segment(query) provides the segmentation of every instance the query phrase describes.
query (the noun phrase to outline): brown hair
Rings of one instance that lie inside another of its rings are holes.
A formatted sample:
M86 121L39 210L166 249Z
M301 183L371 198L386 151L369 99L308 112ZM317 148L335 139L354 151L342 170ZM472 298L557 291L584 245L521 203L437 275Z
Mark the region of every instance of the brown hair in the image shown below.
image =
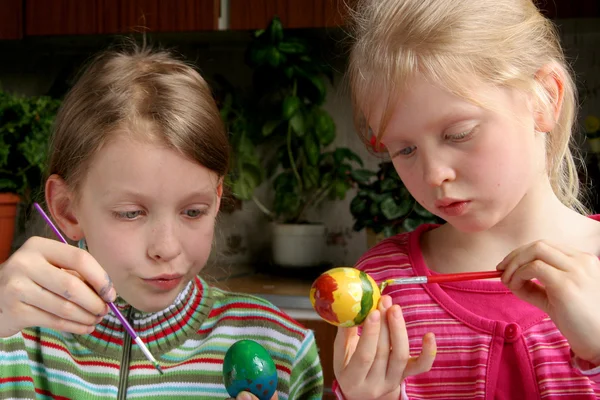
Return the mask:
M569 207L586 212L579 199L579 182L570 143L572 139L572 128L576 113L576 91L554 25L542 15L531 0L359 0L354 16L354 41L350 58L349 76L355 110L355 122L364 139L368 139L369 133L367 124L370 100L375 96L387 96L388 108L381 121L384 127L389 116L391 95L400 90L410 77L419 74L470 101L477 102L465 86L464 77L494 85L516 88L535 95L540 105L549 106L550 98L535 74L546 64L552 64L561 69L564 76L564 100L556 126L547 136L547 158L548 174L554 191L560 200ZM380 139L384 129L376 134Z
M224 125L208 84L193 67L175 58L167 51L155 51L145 46L129 45L126 49L102 52L84 71L65 98L57 116L49 152L48 175L57 174L76 192L87 170L89 161L101 147L117 134L126 132L146 140L156 140L213 171L221 178L227 174L230 150Z

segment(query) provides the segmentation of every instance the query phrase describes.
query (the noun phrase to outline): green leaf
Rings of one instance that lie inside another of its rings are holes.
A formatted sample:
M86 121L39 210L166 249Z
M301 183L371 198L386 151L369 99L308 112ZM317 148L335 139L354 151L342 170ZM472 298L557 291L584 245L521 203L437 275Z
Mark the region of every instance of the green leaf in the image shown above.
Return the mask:
M335 138L336 134L335 132L336 130L334 121L328 113L321 109L316 109L313 111L313 115L315 126L315 131L319 140L323 146L327 146L333 142Z
M299 98L293 95L289 95L284 99L282 107L282 115L285 120L289 120L299 109L301 105L301 102Z
M386 225L387 226L384 226L382 233L383 231L384 238L388 238L393 236L397 234L398 233L396 228L394 226Z
M375 176L376 176L376 173L372 171L364 169L354 169L356 170L352 170L351 175L352 179L359 183L363 183L364 184L369 183L370 179Z
M302 171L303 182L306 189L310 189L318 186L319 179L319 169L313 166L307 165Z
M384 179L380 181L381 189L382 192L389 192L394 191L400 187L401 187L401 183L397 180L389 178L384 178Z
M334 191L335 195L338 199L343 200L345 197L346 193L351 187L351 186L348 182L344 181L337 181L334 186Z
M259 47L254 47L250 49L250 59L253 64L258 65L264 65L267 60L269 49L268 47L261 46Z
M271 41L275 43L279 43L283 38L283 27L280 19L277 16L272 19L269 29L271 37Z
M423 221L417 218L406 218L403 222L402 226L403 228L406 232L410 232L417 228L417 227L423 223Z
M382 214L389 220L394 220L404 216L411 210L413 204L412 201L404 201L400 203L396 203L396 202L392 196L387 197L381 202L380 207Z
M300 112L296 112L292 117L290 120L290 123L295 133L300 137L302 137L305 133L305 122L304 115Z
M284 62L285 60L285 56L279 52L277 48L275 47L270 47L267 53L267 58L270 65L275 68L276 67L280 65L280 63Z
M435 216L434 215L421 206L419 203L415 202L414 209L415 213L421 217L427 218L431 218Z
M350 206L350 210L353 215L357 215L362 213L367 209L368 203L366 199L362 197L355 197L351 202Z
M319 160L320 150L319 146L317 142L312 134L307 134L304 139L304 148L306 156L310 165L316 166Z
M340 147L341 148L337 148L334 152L334 158L337 164L340 164L346 159L357 162L358 164L362 166L362 161L360 157L355 153L348 148Z
M269 121L263 125L262 130L262 134L263 136L267 136L271 135L276 128L279 124L280 121L279 121L271 120L273 121Z
M298 42L280 42L278 46L278 48L281 52L291 54L296 54L305 52L307 49L306 45L302 43Z

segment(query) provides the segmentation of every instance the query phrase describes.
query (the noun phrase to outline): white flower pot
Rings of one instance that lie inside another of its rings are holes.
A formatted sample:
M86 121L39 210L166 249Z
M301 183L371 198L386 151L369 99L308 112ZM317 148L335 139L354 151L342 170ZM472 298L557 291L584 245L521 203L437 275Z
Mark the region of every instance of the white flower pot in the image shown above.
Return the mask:
M273 231L272 254L274 263L279 266L296 268L317 266L324 263L324 252L326 240L325 233L325 226L322 224L273 224Z

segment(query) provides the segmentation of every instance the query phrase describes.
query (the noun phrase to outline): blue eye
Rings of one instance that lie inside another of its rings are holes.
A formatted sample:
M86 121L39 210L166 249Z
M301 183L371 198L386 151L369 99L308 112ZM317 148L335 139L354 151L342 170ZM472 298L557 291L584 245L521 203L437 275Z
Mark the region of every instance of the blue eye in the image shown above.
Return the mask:
M184 213L185 215L190 218L197 218L203 215L207 214L207 212L206 210L194 209L188 209L184 211Z
M396 155L408 156L412 154L416 148L416 146L411 146L404 148L397 152L396 152L395 156Z
M131 220L135 219L141 215L142 215L142 211L141 210L137 210L135 211L134 211L113 212L113 214L116 218L121 219L127 220Z

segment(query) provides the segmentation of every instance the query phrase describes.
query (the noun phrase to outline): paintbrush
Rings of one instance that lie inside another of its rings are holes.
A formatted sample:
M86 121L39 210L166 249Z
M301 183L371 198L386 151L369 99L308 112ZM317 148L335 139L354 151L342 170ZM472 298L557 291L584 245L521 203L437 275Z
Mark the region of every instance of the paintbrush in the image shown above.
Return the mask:
M443 274L431 276L417 276L393 279L387 279L380 284L380 290L383 291L388 285L405 284L422 284L437 283L456 282L472 280L497 278L502 276L503 271L488 271L484 272L455 273L451 274Z
M161 375L163 374L161 367L132 327L113 302L108 302L109 307L121 322L129 334L138 345L147 359L151 362ZM34 206L51 229L62 242L68 244L67 241L38 203L34 203Z

